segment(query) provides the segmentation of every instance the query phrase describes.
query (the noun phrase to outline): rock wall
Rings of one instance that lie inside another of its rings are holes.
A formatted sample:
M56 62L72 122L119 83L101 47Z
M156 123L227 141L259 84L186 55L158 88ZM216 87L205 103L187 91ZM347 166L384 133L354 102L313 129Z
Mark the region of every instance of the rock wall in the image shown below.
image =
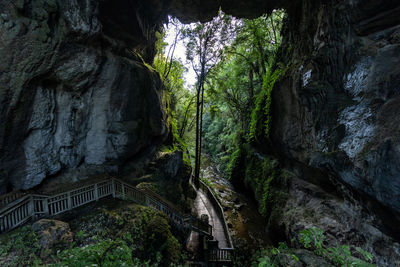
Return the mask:
M364 1L303 1L289 11L283 42L285 54L281 56L290 67L288 74L273 91L273 131L272 138L278 145L277 147L284 157L298 161L308 166L322 170L360 191L369 195L395 211L400 213L400 118L398 114L400 106L400 20L398 14L400 7L398 3L387 1Z
M4 193L8 189L28 189L41 183L45 178L67 173L71 179L99 172L118 172L121 166L139 153L163 141L167 134L166 119L162 103L162 83L157 73L145 66L137 53L141 53L144 58L153 58L152 35L159 25L155 20L151 29L144 24L148 14L141 14L139 5L123 9L119 1L115 1L112 9L108 1L69 1L55 0L7 1L0 1L0 165L0 191ZM126 11L117 13L118 9Z
M396 266L400 264L400 250L398 230L400 209L400 109L400 30L399 3L394 1L365 0L353 1L332 1L304 0L293 4L287 8L288 15L283 32L284 39L280 59L289 69L275 87L272 94L272 111L271 142L274 153L280 160L283 168L291 169L296 177L286 189L288 198L285 205L276 207L280 212L270 218L270 226L289 240L297 235L301 229L316 226L324 230L328 237L327 243L334 246L338 243L360 246L372 252L379 266ZM272 152L263 150L267 154Z

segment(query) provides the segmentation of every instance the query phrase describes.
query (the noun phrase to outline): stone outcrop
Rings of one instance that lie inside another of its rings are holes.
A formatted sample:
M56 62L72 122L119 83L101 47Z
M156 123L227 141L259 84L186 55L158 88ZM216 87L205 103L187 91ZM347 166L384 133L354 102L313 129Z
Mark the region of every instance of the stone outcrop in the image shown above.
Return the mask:
M0 1L0 54L2 59L0 65L0 192L13 188L27 189L39 184L47 177L68 173L68 180L98 172L117 172L125 162L136 156L140 152L162 142L167 134L166 118L162 103L162 83L157 73L145 66L137 53L152 58L152 43L149 37L158 24L153 25L151 29L139 24L141 13L131 11L132 17L123 24L117 24L116 10L108 8L109 2L85 1L33 0L28 1Z
M372 197L396 212L400 212L400 123L398 113L400 106L400 46L399 37L400 30L399 3L383 1L342 1L339 5L334 1L321 2L317 1L304 1L292 9L288 9L288 20L284 31L283 50L286 54L281 57L290 67L285 77L273 91L273 113L272 138L284 158L300 162L307 166L321 170L336 179Z
M181 151L174 151L158 152L152 160L143 168L136 172L131 170L128 173L123 179L141 189L149 189L154 192L155 192L186 213L190 213L196 194L193 188L189 183L192 169L190 163Z
M73 239L73 234L68 223L58 220L42 219L32 224L32 229L37 235L39 244L43 255L48 250L52 248L57 245L67 247L72 243Z
M287 189L288 198L285 205L277 207L279 214L270 218L270 227L284 234L287 241L296 236L301 229L317 226L328 234L328 244L346 243L364 247L373 253L379 266L395 266L400 264L398 227L400 215L400 123L398 114L400 109L400 47L399 36L400 30L399 3L392 1L325 1L303 0L287 9L288 14L283 31L283 45L279 59L289 68L285 75L276 85L272 94L271 150L263 150L267 154L273 150L284 168L291 170L296 176Z

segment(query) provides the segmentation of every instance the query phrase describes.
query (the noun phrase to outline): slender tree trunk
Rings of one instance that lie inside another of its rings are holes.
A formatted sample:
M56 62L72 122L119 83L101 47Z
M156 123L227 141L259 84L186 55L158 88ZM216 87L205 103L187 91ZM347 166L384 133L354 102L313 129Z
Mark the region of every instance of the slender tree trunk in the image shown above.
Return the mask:
M206 60L205 56L207 55L201 53L201 50L200 52L201 58L200 62L201 66L201 71L200 71L198 87L197 92L197 97L196 118L196 148L195 169L195 186L198 188L200 184L199 180L200 178L201 148L200 149L201 141L201 130L202 130L200 122L200 118L202 118L202 114L200 114L200 93L202 93L202 97L203 99L204 91L204 85L206 73L205 68ZM201 107L201 113L203 110L203 104Z
M199 188L199 169L200 167L198 163L199 157L199 118L200 98L200 93L201 87L200 82L201 84L201 77L199 83L197 90L196 110L196 135L195 154L195 172L194 183L196 188Z
M179 131L179 137L182 138L183 138L183 136L185 132L187 126L188 120L188 113L194 99L194 97L193 96L190 100L190 101L187 106L186 109L183 120L181 127Z
M202 137L203 119L204 99L204 81L202 85L201 100L200 117L200 121L199 138L199 150L198 163L199 169L198 167L199 174L198 172L199 179L200 177L200 172L201 160L202 142Z

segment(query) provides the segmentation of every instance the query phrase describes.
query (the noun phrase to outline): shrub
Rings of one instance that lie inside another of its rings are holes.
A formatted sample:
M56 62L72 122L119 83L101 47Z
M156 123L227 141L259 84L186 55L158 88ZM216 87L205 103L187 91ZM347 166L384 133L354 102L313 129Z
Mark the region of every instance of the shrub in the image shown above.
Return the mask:
M325 248L323 246L323 241L325 240L325 236L322 230L315 227L307 229L301 231L299 237L299 241L306 249L310 249L318 255L323 256L337 266L355 266L364 267L375 266L371 264L373 260L372 254L361 249L357 247L356 250L363 256L364 260L362 260L352 255L350 248L350 246L340 244L335 247Z

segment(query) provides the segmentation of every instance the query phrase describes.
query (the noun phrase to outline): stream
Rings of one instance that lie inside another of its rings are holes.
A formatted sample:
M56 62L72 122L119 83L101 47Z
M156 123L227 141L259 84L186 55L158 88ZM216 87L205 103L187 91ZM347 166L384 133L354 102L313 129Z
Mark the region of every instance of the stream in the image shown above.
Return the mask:
M271 242L267 235L265 229L267 222L258 211L257 203L251 198L237 191L227 178L223 174L219 172L216 165L207 157L202 157L201 170L200 178L209 182L207 182L213 189L223 208L231 237L235 248L252 251L271 246Z

